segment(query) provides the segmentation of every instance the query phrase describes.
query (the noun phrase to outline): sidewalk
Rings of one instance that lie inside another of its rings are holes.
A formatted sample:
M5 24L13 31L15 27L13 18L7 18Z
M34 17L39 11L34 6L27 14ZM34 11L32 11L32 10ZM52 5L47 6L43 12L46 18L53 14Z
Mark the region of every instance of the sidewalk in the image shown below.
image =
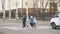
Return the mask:
M3 28L7 29L18 30L22 30L20 29L24 30L35 29L51 29L51 26L38 26L35 28L31 28L30 26L23 28L21 26L15 27L17 26L6 27L8 26L4 27L0 27L0 29L4 29Z
M49 26L50 25L50 21L38 21L38 25L44 25Z
M0 23L4 24L2 23L6 24L10 24L14 25L12 24L18 25L22 25L22 18L21 20L11 19L13 20L5 19L6 20L0 19ZM50 25L49 21L42 21L38 20L38 25L44 25L49 26ZM28 20L27 24L30 25Z
M26 29L22 28L22 20L18 20L14 19L10 20L8 19L2 20L4 19L0 19L0 29L5 28L14 30L18 30L23 29L23 30L31 29L29 22L27 22L28 28L27 27L25 28ZM51 27L52 26L48 26L50 25L49 22L50 21L40 21L39 19L38 24L36 29L50 29Z

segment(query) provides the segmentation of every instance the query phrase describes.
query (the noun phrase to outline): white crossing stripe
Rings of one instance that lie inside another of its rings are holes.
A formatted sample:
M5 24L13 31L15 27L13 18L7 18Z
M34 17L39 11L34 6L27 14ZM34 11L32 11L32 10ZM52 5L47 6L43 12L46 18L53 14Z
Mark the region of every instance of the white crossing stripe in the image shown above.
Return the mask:
M6 28L14 30L21 30L19 29L25 30L32 29L31 27L26 28L18 27L0 27L0 30L2 28ZM35 29L48 29L52 27L50 26L37 26L36 28L32 28Z
M18 30L22 29L23 30L27 30L25 28L17 27L3 27L6 28L14 30Z
M36 30L37 29L50 29L52 27L50 26L37 26Z

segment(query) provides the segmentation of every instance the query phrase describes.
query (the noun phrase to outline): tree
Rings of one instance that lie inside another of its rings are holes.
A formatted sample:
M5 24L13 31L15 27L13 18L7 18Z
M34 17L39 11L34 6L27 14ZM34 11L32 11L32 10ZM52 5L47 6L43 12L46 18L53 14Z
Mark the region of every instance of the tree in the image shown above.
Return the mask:
M48 4L49 0L47 0L47 1L44 6L44 0L42 0L42 7L41 5L42 9L42 18L44 21L45 17L44 19L45 15L45 10Z
M9 4L8 2L9 12L9 19L11 19L11 8L10 4L11 0L8 0Z
M5 0L1 0L2 4L2 5L3 17L5 20Z
M48 4L48 1L50 0L45 1L47 2L45 3L44 4L45 0L33 0L34 7L35 9L34 10L38 13L35 13L39 16L38 12L39 13L38 11L40 10L38 10L39 4L40 1L40 9L42 7L41 13L42 11L42 15L43 19L42 17L43 20L44 18L45 13L44 15L45 11L45 10Z

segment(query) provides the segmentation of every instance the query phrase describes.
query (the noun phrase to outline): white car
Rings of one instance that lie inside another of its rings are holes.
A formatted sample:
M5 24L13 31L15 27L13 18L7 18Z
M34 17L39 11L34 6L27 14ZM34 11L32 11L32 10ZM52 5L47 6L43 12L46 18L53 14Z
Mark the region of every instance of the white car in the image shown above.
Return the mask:
M53 29L55 29L60 26L60 13L58 13L51 19L50 23Z

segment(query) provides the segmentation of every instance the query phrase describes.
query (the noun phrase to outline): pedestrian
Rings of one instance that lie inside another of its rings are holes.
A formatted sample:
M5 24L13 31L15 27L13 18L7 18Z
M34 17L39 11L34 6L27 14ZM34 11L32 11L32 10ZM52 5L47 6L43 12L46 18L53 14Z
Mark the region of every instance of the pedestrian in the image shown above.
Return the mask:
M26 15L24 15L23 18L23 29L26 25Z
M30 18L30 24L33 29L34 27L34 17L32 15Z
M36 29L37 24L37 20L34 16L34 26Z

